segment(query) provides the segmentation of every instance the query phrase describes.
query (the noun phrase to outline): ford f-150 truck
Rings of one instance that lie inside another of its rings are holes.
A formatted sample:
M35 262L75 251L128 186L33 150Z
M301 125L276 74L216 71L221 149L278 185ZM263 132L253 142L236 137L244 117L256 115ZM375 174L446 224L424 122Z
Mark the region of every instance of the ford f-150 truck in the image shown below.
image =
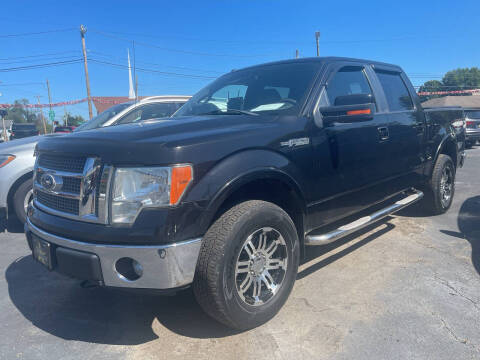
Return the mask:
M34 199L29 208L25 231L34 258L51 270L104 286L173 291L192 285L197 301L211 317L233 328L249 329L267 321L279 311L292 289L301 257L309 246L327 244L391 214L423 198L424 205L435 215L447 211L453 200L456 170L463 164L463 150L458 148L453 123L464 115L461 109L423 109L413 87L400 67L378 62L344 58L316 58L282 61L232 71L202 89L169 119L153 120L48 138L37 143L34 177Z

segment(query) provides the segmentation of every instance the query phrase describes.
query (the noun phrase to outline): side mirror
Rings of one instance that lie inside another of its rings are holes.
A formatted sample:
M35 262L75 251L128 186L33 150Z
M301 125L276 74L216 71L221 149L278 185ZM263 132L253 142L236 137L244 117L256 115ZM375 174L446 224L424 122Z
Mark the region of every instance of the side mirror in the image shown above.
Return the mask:
M368 104L373 103L375 102L372 94L365 94L361 93L363 94L354 94L336 97L334 102L334 106L358 105Z
M322 107L319 109L321 114L322 114L324 125L328 126L334 123L349 123L367 121L372 120L375 112L375 103L366 103L364 104L346 105L334 106Z

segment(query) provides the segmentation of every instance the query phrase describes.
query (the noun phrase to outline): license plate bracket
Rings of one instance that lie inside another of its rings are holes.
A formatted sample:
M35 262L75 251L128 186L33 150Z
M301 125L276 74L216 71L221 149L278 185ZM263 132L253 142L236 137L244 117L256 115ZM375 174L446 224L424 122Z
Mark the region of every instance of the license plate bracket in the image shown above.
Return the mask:
M53 269L53 259L52 252L53 248L51 244L44 240L32 234L32 240L33 256L35 260L51 270Z

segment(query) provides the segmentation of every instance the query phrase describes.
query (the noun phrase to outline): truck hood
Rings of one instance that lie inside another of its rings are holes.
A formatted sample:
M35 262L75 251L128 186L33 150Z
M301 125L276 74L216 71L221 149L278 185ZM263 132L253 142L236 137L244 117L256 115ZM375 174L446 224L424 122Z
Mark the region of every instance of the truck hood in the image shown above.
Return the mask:
M246 146L253 141L258 146L269 143L270 137L264 135L278 133L279 125L276 116L222 115L203 116L157 119L131 124L107 127L88 131L76 132L59 137L43 139L37 146L39 153L46 151L58 152L63 154L97 156L107 163L116 164L167 164L183 162L190 162L193 154L197 158L202 155L195 152L203 152L203 155L212 157L212 150L216 153L214 157L222 156L223 152L230 152ZM270 130L257 131L261 128ZM228 144L228 149L221 145Z

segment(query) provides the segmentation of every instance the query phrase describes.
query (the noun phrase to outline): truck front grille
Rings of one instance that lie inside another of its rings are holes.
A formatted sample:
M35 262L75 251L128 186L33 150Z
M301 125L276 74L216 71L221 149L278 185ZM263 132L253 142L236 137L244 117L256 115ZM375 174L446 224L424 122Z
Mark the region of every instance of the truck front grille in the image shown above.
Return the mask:
M36 191L36 201L45 206L51 209L58 211L63 212L74 215L79 215L79 199L74 199L66 198L61 196L45 193L41 191Z
M37 159L34 174L34 205L46 212L76 220L100 223L107 223L107 199L111 173L111 167L102 164L99 158L91 157L69 157L48 153L41 153Z
M62 191L74 194L80 194L81 180L80 178L75 178L71 177L63 176L63 182Z
M75 173L82 173L86 162L86 157L70 157L60 156L49 154L40 154L38 161L39 166L47 168L51 170L64 171Z

